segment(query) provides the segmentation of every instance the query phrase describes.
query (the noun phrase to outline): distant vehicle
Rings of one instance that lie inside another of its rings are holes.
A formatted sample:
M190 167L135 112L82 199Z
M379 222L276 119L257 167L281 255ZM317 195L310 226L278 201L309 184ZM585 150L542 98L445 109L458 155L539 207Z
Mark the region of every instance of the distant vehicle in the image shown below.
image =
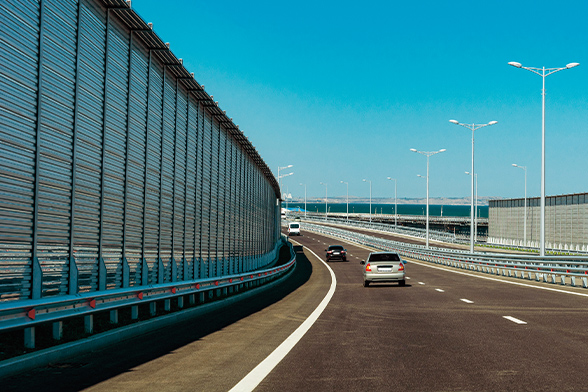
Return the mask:
M300 223L296 222L292 222L288 224L288 235L291 236L295 235L299 236L301 235L300 228Z
M369 254L367 261L363 260L359 263L364 266L363 271L364 287L368 287L371 282L398 282L400 286L405 286L405 263L396 252L373 252Z
M346 256L347 256L347 252L342 245L331 245L325 250L326 252L326 262L338 259L343 261L347 261Z

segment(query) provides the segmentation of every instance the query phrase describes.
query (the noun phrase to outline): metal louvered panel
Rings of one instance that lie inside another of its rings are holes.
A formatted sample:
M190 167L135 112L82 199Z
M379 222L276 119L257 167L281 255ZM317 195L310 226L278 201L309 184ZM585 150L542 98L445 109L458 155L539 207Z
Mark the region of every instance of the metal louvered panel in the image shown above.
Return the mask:
M104 149L103 211L102 238L103 248L102 255L107 271L107 288L121 287L121 264L123 245L125 184L127 149L126 131L127 125L128 81L128 74L129 32L110 12L107 44L108 43L106 90L106 100L104 118Z
M123 0L48 0L18 3L9 0L0 3L0 95L0 296L0 300L66 294L227 274L254 267L250 262L245 268L240 260L245 256L273 251L273 243L265 241L267 226L275 223L274 201L262 191L275 188L275 178L249 142L150 27ZM33 265L43 269L33 280Z
M186 176L187 162L187 103L186 98L187 92L176 84L177 91L176 98L175 121L175 147L173 197L172 217L173 221L172 241L173 245L172 250L172 256L178 262L182 261L185 256L185 249L187 217L186 212L187 186Z
M202 145L202 159L201 164L202 168L201 172L202 181L201 190L201 228L200 232L201 240L201 258L207 262L210 258L211 215L211 168L212 146L212 129L209 115L203 112ZM205 277L209 277L207 268Z
M34 209L35 137L35 124L37 108L37 88L40 8L37 2L0 2L0 61L3 65L0 69L0 155L0 244L0 275L5 278L0 280L0 300L9 300L31 297L31 265L33 234L32 226Z
M166 66L165 70L164 97L161 108L162 112L162 129L161 152L161 174L160 213L160 256L166 263L171 259L172 247L173 196L174 192L175 132L175 82L170 80L169 73Z
M79 291L97 290L97 275L99 251L102 187L103 124L106 35L106 15L105 10L82 1L80 10L79 75L77 128L75 133L76 141L74 224L74 251L79 273Z
M162 138L161 131L162 117L161 115L162 107L163 68L152 58L149 74L150 79L149 84L149 107L147 127L146 164L145 208L144 237L145 241L144 246L144 256L150 268L154 270L159 258L160 202L161 158L161 148ZM156 283L157 279L156 275L151 275L149 281L151 283Z
M185 205L185 257L192 262L198 255L197 250L195 246L196 224L198 220L199 212L196 207L197 159L197 144L198 140L197 127L198 116L197 107L197 103L189 99L187 107L187 128L186 151L187 158L186 161L185 184L186 188Z
M212 130L211 167L211 189L210 193L211 197L210 211L211 215L210 238L210 253L213 263L212 267L214 277L219 275L217 260L219 259L218 251L219 229L219 147L219 135L218 124L213 118L211 120Z
M45 26L42 32L44 36L44 45L40 54L43 58L43 64L40 73L42 88L40 92L39 125L38 129L40 143L37 147L39 160L37 164L38 176L38 207L37 230L38 256L43 273L42 295L51 295L66 294L67 282L62 272L68 269L70 217L71 206L73 126L76 55L76 43L77 5L72 2L63 3L44 1Z
M125 245L125 254L131 270L130 285L141 284L140 273L141 261L143 257L143 246L144 200L146 156L145 157L146 141L148 90L148 54L133 38L134 34L130 33L129 40L132 44L132 51L129 56L130 60L129 93L129 112L127 117L128 125L128 149L126 203L127 203L125 220L126 224Z

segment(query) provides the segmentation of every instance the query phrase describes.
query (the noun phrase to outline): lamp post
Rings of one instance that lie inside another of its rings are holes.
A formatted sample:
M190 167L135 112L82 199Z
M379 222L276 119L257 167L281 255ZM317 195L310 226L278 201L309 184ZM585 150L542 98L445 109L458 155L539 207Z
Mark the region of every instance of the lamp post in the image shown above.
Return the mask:
M473 230L474 236L474 243L477 242L477 228L478 212L478 208L477 204L478 200L478 189L477 178L478 174L476 173L474 174L475 182L475 188L474 205L475 209L474 220L474 232ZM470 175L471 175L471 173L466 171L465 174Z
M305 219L307 216L307 198L307 188L306 184L299 183L301 187L303 185L305 190L304 197L305 213Z
M474 131L481 128L488 126L493 125L497 123L497 121L491 121L486 124L470 124L460 123L455 120L449 120L451 123L465 127L472 131L472 150L471 169L471 173L475 173L474 166ZM472 176L471 183L471 211L470 234L470 252L474 253L475 232L475 228L474 195L474 176Z
M279 188L280 186L280 193L281 191L281 179L283 178L295 174L292 172L289 173L280 175L278 175L278 179L280 182ZM285 197L286 201L286 205L287 203L287 192ZM281 196L283 196L282 193Z
M349 220L348 217L349 213L348 208L349 203L348 202L348 187L349 183L344 181L340 181L340 183L343 183L347 185L347 194L346 203L347 207L346 212L347 210L346 215L347 215L346 219L347 221Z
M328 184L321 182L319 183L323 185L326 187L325 210L325 220L327 220L328 210L327 208L328 204Z
M391 178L392 177L387 177L388 180L390 180L394 181L395 185L395 222L395 230L397 227L397 190L397 179Z
M280 171L286 169L293 167L293 165L287 165L289 166L282 167L278 167L278 176L280 191L281 193L281 178L287 176L287 175L280 175ZM288 174L289 175L294 173L292 173Z
M534 73L542 77L543 82L542 95L542 153L541 176L541 202L540 225L540 256L545 256L545 179L545 77L562 70L569 69L578 66L580 63L568 63L565 67L557 68L545 68L525 67L517 62L509 62L508 64L517 68L525 69Z
M372 195L372 181L370 180L363 179L363 182L369 182L370 186L370 196L369 213L369 221L371 224L371 213Z
M520 166L516 164L512 164L513 167L516 167L524 170L524 245L526 248L527 244L527 167L525 166Z
M446 149L443 149L436 151L431 152L419 151L413 148L410 151L424 155L427 157L427 164L426 187L426 242L426 248L429 249L429 160L430 156L446 151Z

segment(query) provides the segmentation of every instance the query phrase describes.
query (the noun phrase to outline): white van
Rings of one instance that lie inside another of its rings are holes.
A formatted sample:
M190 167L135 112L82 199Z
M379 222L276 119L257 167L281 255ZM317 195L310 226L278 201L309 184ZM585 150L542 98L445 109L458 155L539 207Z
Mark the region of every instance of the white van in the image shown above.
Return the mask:
M300 223L298 222L290 222L288 225L288 235L291 236L296 235L300 236L301 235L300 228Z

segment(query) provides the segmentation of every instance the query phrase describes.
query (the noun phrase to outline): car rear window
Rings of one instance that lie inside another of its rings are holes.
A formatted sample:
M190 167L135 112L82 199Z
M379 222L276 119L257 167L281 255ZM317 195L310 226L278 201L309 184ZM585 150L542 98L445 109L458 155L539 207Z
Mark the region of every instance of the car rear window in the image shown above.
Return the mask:
M381 253L379 254L374 254L370 255L369 260L370 261L400 261L400 258L398 254L394 253Z
M344 249L343 246L329 246L329 250L342 250Z
M295 223L291 223L293 224L290 224L290 228L299 228L299 224Z

